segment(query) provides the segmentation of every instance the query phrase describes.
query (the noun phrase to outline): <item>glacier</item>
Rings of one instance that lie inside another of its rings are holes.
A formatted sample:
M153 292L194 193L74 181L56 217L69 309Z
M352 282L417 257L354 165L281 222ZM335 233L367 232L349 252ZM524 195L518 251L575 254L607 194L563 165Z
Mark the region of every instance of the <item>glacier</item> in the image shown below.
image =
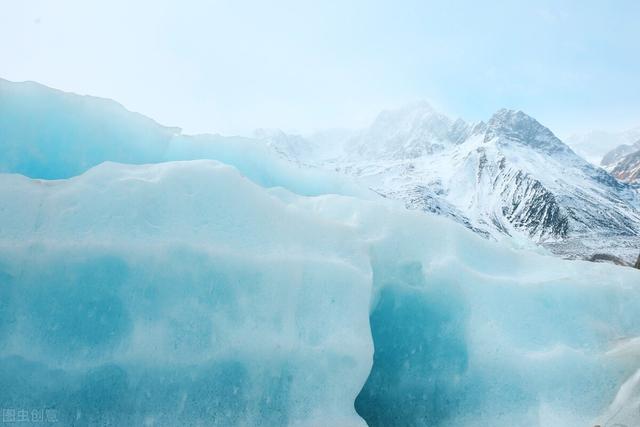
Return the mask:
M134 164L155 163L176 160L215 159L235 167L246 176L266 187L283 186L299 194L308 195L335 193L368 197L361 187L318 169L313 170L293 168L259 140L239 136L205 135L183 135L180 128L163 126L144 116L129 111L115 101L91 96L81 96L52 89L34 82L15 83L0 78L0 172L21 174L32 178L51 179L70 178L106 161Z
M404 209L346 177L289 163L249 140L217 136L185 136L106 101L62 94L28 83L32 98L16 95L6 104L4 94L15 85L4 81L0 95L1 145L0 215L0 409L55 409L60 425L243 426L451 426L462 427L640 425L640 270L557 258L484 239L447 218ZM47 105L43 96L70 98L66 119L17 108L19 102ZM97 104L110 104L119 120L102 110L93 123L86 115ZM170 133L166 139L144 139L152 129ZM49 152L61 154L49 162Z
M135 167L104 163L75 179L43 182L12 175L4 177L2 199L15 201L3 211L1 260L3 281L1 402L5 407L55 405L59 418L68 422L77 418L80 425L144 425L321 425L327 417L340 425L362 425L349 402L353 402L370 369L372 347L368 325L369 277L352 245L357 243L340 224L315 220L279 201L230 167L204 160Z

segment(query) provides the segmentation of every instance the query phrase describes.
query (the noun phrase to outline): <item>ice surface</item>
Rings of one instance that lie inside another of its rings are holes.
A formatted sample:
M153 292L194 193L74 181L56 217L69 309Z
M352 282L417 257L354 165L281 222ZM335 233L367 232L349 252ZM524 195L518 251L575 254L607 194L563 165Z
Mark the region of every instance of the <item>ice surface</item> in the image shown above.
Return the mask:
M75 419L78 425L325 425L363 425L352 405L370 370L372 347L367 317L372 283L364 256L352 246L359 244L346 226L316 218L288 206L229 167L209 160L133 167L106 163L79 177L63 181L41 182L14 175L1 176L1 200L14 200L1 213L0 277L2 281L0 351L0 406L24 408L56 407L59 419L68 426Z
M482 239L442 218L375 208L361 203L357 219L365 240L371 242L370 252L374 297L370 319L375 351L372 372L356 403L356 408L370 426L408 425L469 426L550 426L565 427L604 424L617 391L638 369L640 318L640 273L636 270L578 261L569 261L511 249ZM625 400L627 426L640 425L639 394L636 385L635 394ZM609 422L616 422L619 412Z
M131 112L112 100L62 92L32 82L16 83L0 79L0 172L19 173L32 178L51 179L71 178L105 161L135 164L154 163L173 160L215 159L234 166L243 174L265 187L282 186L298 194L313 195L332 193L370 197L361 187L330 173L318 169L300 168L282 159L261 141L249 138L214 135L183 135L179 128L161 126L149 118Z
M67 154L37 163L47 134L39 124L33 140L22 143L0 134L0 145L9 149L0 156L4 170L30 175L0 174L0 363L0 409L55 409L60 425L351 426L568 427L616 424L639 425L640 272L629 268L546 257L485 240L445 218L402 210L341 179L314 171L302 171L241 140L173 135L160 152L113 160L147 164L102 163L93 153L114 148L80 115L90 103L71 108L79 122L54 121L50 152ZM18 121L17 114L1 129L33 124L31 112ZM134 115L113 126L139 129ZM217 160L156 162L201 157Z
M1 404L6 406L55 407L64 421L79 417L79 425L107 420L118 425L156 424L257 425L360 425L353 408L372 426L405 425L494 426L527 425L582 426L606 411L620 387L636 371L638 351L631 349L632 357L612 353L622 338L640 337L640 274L634 270L581 262L572 262L515 251L485 241L445 219L396 210L384 204L340 196L302 197L283 190L267 190L242 177L235 169L209 160L138 166L105 164L71 180L39 181L13 175L1 175L0 198L13 201L0 212L2 248L0 258L3 298L0 338Z

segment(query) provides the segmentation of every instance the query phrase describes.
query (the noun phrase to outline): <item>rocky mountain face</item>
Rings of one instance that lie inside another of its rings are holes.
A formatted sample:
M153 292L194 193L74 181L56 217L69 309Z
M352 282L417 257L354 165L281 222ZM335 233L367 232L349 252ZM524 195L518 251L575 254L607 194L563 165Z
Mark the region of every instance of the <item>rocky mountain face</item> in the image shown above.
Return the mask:
M604 155L600 163L602 167L609 170L613 169L618 162L628 155L640 150L640 140L633 144L622 144L618 146Z
M640 149L627 155L619 161L611 171L615 177L623 181L635 183L640 183Z
M414 106L380 114L373 124L347 141L341 155L333 158L314 157L309 152L303 162L357 176L377 192L387 197L401 200L408 208L422 210L446 216L489 238L500 239L510 236L521 242L534 242L564 256L586 258L601 252L612 253L631 262L635 261L640 235L640 206L638 194L630 185L618 181L606 171L587 162L575 153L548 129L521 111L500 110L485 123L470 124L460 120L451 120L424 103Z
M622 181L630 183L640 184L640 139L635 144L629 145L622 145L609 152L603 159L602 164L606 169L610 171L613 176Z

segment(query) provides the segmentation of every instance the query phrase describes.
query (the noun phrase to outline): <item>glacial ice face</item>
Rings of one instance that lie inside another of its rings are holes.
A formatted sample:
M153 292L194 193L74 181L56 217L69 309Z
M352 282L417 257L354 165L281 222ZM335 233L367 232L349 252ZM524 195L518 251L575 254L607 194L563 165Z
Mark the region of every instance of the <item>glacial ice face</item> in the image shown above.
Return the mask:
M370 321L375 351L372 371L356 402L356 409L370 426L415 425L508 427L516 425L568 427L622 422L629 426L640 425L640 413L635 402L640 401L639 386L629 386L638 367L640 320L640 273L636 270L586 262L568 261L512 249L482 239L444 219L413 212L393 212L366 204L359 207L358 222L365 240L372 242L370 254L374 292ZM625 382L632 392L617 391ZM612 403L616 395L626 396L618 403ZM332 216L332 210L327 209L323 214Z
M281 186L301 195L315 195L334 193L369 198L373 195L361 187L330 173L316 169L300 168L282 159L262 141L236 136L207 135L184 136L179 128L162 126L147 117L129 111L115 101L89 96L81 96L52 89L33 82L15 83L0 78L0 172L22 174L31 178L50 179L64 179L78 175L99 164L107 161L134 164L143 164L179 160L214 159L233 166L256 183L266 187Z
M13 175L2 175L0 189L3 201L21 195L1 212L0 278L3 292L0 326L0 406L10 408L55 407L62 423L125 425L323 425L329 419L335 425L364 425L352 405L370 369L372 349L368 321L371 276L349 227L315 218L288 206L229 167L206 160L134 167L107 163L71 180L44 182Z
M171 138L180 129L164 127L141 115L130 112L114 101L88 96L80 96L51 89L33 82L15 83L0 79L0 145L2 152L0 159L0 171L17 173L36 178L51 179L66 178L77 175L106 160L137 164L156 162L162 158Z
M639 426L640 272L631 269L551 258L488 242L446 219L399 209L340 179L290 166L242 139L173 136L161 153L154 153L149 162L206 157L222 161L197 160L138 165L103 163L98 157L75 169L76 154L99 152L103 144L96 127L59 120L51 132L65 136L52 146L73 155L56 167L36 162L44 132L26 145L0 137L0 144L19 157L0 156L7 171L27 173L16 165L29 164L33 173L47 170L60 180L30 179L18 174L0 174L0 363L0 408L55 409L62 425L182 425L401 426L504 427L509 426L579 427L620 423ZM29 112L20 121L10 121L7 128L31 121Z
M640 275L635 270L582 262L571 262L513 250L485 240L442 218L398 210L384 203L339 196L301 197L282 189L264 189L238 174L235 169L209 160L136 166L104 164L70 180L42 181L15 175L0 175L0 198L16 201L0 210L0 275L2 293L0 316L0 404L6 407L54 407L63 421L75 419L80 426L104 421L119 425L364 425L356 412L371 426L406 425L478 426L584 426L601 415L637 369L638 348L625 344L640 333ZM623 402L635 402L634 393Z
M619 414L607 409L618 389L638 368L638 346L625 355L618 350L639 333L640 274L627 268L616 273L608 268L489 248L465 239L451 245L433 238L433 231L421 233L419 227L401 237L393 238L376 248L373 260L373 283L377 291L370 318L375 350L372 372L356 403L356 409L371 426L403 425L474 426L578 426L604 424L608 417L599 414L605 412L618 421ZM626 425L639 425L640 414L636 403L640 398L636 384L635 394L623 404L628 418ZM407 249L398 253L399 244Z

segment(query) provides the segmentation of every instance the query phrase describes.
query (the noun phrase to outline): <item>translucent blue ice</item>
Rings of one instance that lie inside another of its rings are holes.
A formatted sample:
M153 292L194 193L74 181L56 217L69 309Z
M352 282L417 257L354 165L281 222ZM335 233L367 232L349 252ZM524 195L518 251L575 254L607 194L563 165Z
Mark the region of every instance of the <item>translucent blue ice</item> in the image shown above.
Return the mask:
M482 239L444 218L400 209L339 178L289 165L252 141L236 138L183 136L109 102L55 92L33 84L17 85L0 81L0 163L5 173L0 174L0 369L0 407L9 417L21 411L54 410L60 425L347 426L436 426L468 427L640 425L640 272L628 268L559 259L517 250Z
M51 89L33 82L15 83L0 78L0 172L18 173L32 178L49 179L62 179L76 176L105 161L133 164L144 164L175 160L214 159L236 167L241 173L265 187L281 186L302 195L314 195L336 193L367 197L366 192L356 185L325 172L297 167L280 158L263 143L249 138L214 135L183 135L179 128L162 126L147 117L131 112L112 100L87 96L80 96Z

